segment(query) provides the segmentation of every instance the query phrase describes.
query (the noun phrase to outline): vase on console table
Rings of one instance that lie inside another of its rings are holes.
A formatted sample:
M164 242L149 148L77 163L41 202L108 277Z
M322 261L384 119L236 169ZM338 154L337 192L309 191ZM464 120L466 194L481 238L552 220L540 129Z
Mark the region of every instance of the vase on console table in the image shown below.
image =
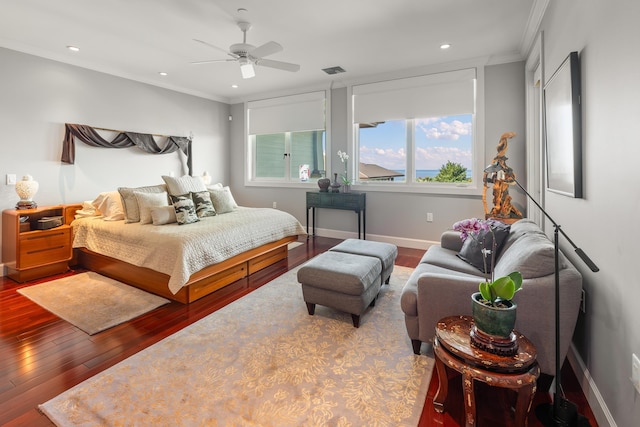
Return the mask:
M328 192L328 189L331 183L331 180L328 178L325 177L318 179L317 183L320 189L320 192Z
M341 186L337 179L337 173L334 173L334 179L330 186L333 193L338 193Z

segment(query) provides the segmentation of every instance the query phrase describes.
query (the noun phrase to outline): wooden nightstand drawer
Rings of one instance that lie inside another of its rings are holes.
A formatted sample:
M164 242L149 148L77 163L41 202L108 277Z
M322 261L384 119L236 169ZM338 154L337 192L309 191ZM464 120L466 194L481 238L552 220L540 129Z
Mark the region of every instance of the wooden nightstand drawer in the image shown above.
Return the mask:
M19 253L19 261L16 268L26 268L46 264L63 260L71 259L70 229L67 225L52 230L24 233L20 236Z

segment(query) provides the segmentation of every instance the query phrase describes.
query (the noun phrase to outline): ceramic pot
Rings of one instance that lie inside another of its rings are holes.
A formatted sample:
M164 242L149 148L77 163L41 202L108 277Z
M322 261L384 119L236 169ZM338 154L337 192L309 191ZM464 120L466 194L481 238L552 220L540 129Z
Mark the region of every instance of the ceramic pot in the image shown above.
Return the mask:
M328 192L328 189L331 183L331 180L328 178L322 178L318 179L317 183L319 187L321 192Z
M341 186L341 185L337 180L337 173L334 173L334 179L330 186L332 190L332 192L337 193L338 193Z
M485 351L504 356L511 356L516 354L518 349L516 336L513 330L515 326L517 305L511 301L503 302L509 307L495 307L481 303L482 297L479 291L471 295L472 303L473 324L471 328L470 339L472 345Z
M343 184L342 191L344 193L350 193L351 191L351 185L347 184Z

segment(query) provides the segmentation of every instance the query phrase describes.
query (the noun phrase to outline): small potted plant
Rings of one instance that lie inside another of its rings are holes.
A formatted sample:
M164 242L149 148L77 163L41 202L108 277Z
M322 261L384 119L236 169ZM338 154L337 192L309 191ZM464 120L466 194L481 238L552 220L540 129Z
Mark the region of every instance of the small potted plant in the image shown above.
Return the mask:
M485 280L479 284L479 291L471 295L474 324L472 328L471 340L473 344L486 350L501 354L510 354L517 350L513 333L513 329L515 325L517 304L511 300L522 287L523 278L520 272L513 272L508 275L495 279L493 274L496 254L496 238L489 222L474 218L455 223L453 229L460 232L463 241L470 237L480 244L484 265ZM491 239L488 246L485 241L488 235ZM490 269L487 268L487 258L489 258Z
M343 174L341 178L343 186L343 192L348 192L350 191L350 187L352 183L350 179L348 178L347 167L349 156L346 152L339 150L337 153L341 161L344 165L345 171L344 176Z

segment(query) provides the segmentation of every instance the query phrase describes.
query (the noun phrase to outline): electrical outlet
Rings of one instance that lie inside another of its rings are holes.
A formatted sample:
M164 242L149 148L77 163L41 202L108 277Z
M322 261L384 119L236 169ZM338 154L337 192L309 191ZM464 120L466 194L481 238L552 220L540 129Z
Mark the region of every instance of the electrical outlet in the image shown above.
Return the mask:
M586 313L586 294L584 289L582 289L580 307L580 311L581 309L582 313Z
M16 183L16 174L7 174L6 177L6 185L15 185Z
M632 354L632 375L631 380L637 392L640 394L640 359L634 354Z
M275 210L277 207L277 202L274 201L272 205L272 206Z
M429 212L427 214L427 222L433 222L433 213Z

